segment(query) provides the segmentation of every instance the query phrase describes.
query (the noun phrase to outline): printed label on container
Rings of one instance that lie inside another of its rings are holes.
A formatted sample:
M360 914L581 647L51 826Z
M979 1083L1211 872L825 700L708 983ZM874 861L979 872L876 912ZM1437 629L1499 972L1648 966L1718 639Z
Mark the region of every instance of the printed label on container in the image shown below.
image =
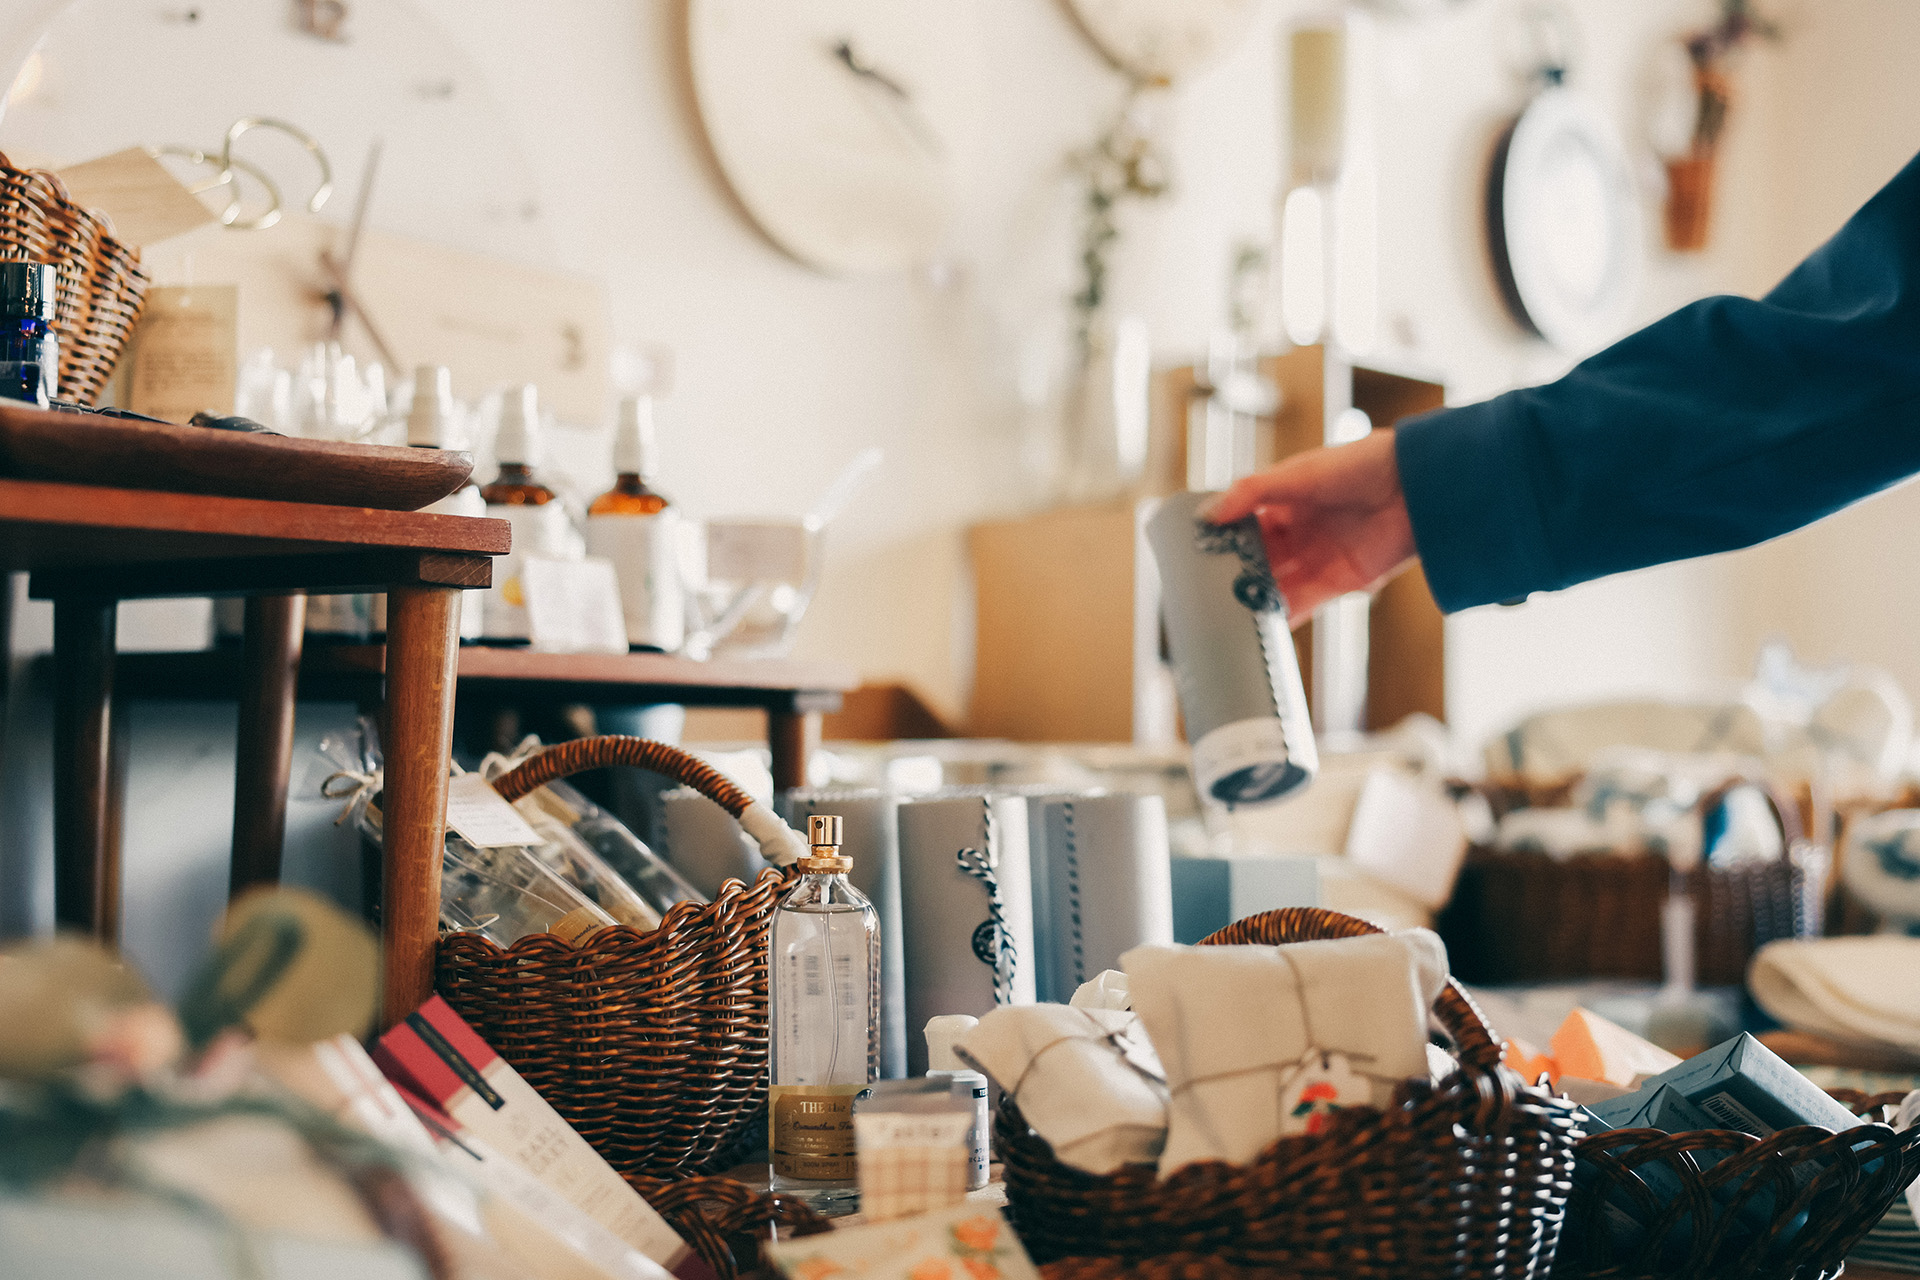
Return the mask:
M1285 794L1307 778L1307 771L1292 760L1285 723L1281 719L1260 717L1237 721L1214 729L1193 745L1192 769L1199 791L1230 806L1243 803L1256 803Z
M677 558L677 521L670 510L651 516L602 515L589 518L585 527L588 553L614 562L628 643L673 652L681 648L685 637L684 594Z
M846 1085L774 1085L770 1090L770 1143L772 1168L778 1176L817 1181L851 1181L857 1176L857 1153L853 1114L854 1098L868 1087L864 1084Z

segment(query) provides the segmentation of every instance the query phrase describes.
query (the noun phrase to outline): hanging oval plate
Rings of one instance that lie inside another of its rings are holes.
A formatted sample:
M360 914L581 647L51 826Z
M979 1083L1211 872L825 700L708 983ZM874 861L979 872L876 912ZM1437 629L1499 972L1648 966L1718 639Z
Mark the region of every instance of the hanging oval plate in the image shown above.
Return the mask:
M1605 116L1577 93L1557 84L1539 93L1498 140L1489 177L1486 212L1493 260L1502 291L1517 321L1562 350L1591 351L1620 334L1628 322L1638 281L1643 243L1640 211L1622 146Z

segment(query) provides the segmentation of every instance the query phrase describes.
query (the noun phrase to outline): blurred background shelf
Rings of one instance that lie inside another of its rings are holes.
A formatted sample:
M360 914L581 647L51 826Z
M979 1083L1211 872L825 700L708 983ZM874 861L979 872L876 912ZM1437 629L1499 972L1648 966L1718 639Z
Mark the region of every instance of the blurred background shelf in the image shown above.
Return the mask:
M739 708L764 711L775 784L783 788L804 785L808 751L819 741L821 716L840 708L843 696L859 684L853 669L834 664L773 659L699 661L664 653L564 654L485 646L462 646L457 657L458 701L469 711L523 703L584 703L599 706L639 706L670 703L693 707ZM219 648L200 651L122 654L118 657L117 685L127 696L195 700L232 698L240 690L241 663L238 649ZM353 701L371 709L382 700L386 650L382 644L312 644L302 653L296 690L301 699Z

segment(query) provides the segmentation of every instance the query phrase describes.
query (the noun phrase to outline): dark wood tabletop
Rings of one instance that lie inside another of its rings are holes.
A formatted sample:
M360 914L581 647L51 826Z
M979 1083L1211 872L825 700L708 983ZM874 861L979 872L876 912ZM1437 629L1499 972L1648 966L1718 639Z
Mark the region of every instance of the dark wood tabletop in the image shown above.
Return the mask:
M504 520L0 478L0 569L33 570L35 596L85 594L122 599L241 593L272 589L365 590L413 580L471 587L487 585L489 558L508 551L511 527Z

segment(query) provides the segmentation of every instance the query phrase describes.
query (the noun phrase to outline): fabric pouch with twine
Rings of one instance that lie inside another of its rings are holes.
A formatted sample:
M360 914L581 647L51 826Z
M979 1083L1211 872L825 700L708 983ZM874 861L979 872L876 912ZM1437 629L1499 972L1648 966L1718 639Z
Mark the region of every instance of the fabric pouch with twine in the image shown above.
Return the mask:
M1135 1015L1123 1010L1044 1004L995 1008L955 1044L956 1054L991 1078L1019 1104L1021 1113L1062 1163L1089 1173L1106 1174L1126 1164L1153 1164L1159 1155L1167 1127L1167 1091L1161 1066Z
M1280 1137L1320 1132L1332 1111L1357 1104L1384 1108L1403 1080L1429 1075L1427 1016L1448 975L1444 945L1432 931L1419 930L1271 946L1140 947L1122 957L1134 1008L1164 1066L1168 1092L1168 1129L1158 1166L1163 1177L1196 1160L1246 1164Z

